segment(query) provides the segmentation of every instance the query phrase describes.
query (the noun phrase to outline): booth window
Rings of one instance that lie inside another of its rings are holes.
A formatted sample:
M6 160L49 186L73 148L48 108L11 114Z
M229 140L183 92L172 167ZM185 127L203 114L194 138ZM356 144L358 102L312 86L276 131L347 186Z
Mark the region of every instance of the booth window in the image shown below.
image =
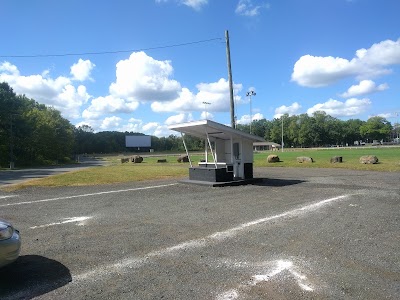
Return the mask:
M240 158L240 149L239 145L240 147L239 143L233 143L233 154L235 158L235 159L239 160Z

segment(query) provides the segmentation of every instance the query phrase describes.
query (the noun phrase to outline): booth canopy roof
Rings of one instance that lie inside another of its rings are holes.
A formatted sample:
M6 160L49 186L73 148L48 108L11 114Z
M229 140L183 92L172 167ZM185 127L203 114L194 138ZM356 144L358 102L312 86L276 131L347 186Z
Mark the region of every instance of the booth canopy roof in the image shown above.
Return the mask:
M217 139L228 140L237 138L244 139L254 142L266 142L263 138L243 132L241 131L227 126L210 120L202 120L200 121L190 122L186 123L176 124L169 126L169 129L183 133L193 136L201 138L206 138L207 136L217 138Z

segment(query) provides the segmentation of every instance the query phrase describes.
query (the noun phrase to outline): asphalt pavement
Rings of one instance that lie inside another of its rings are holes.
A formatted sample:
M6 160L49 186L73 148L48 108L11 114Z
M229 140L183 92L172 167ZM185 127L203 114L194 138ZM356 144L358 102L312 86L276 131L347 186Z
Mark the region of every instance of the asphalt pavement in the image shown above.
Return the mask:
M0 188L6 186L23 182L28 180L40 178L64 173L89 167L102 166L108 163L99 158L87 157L81 157L79 163L67 165L63 165L47 167L33 168L27 168L7 170L0 170Z
M0 191L0 216L11 221L21 231L23 246L20 258L15 263L0 270L0 299L281 299L398 299L400 292L400 173L391 173L334 169L255 168L255 176L264 178L262 183L243 186L216 188L184 184L171 180L138 182L90 187L30 188L11 193Z

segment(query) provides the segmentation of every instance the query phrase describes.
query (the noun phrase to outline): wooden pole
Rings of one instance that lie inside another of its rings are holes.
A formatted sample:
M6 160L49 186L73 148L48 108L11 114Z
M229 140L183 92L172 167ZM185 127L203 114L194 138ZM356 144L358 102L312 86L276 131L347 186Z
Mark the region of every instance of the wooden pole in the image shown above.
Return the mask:
M229 83L230 99L230 107L231 123L231 127L234 128L236 127L235 122L235 113L234 104L233 87L232 74L231 67L230 50L229 39L229 35L228 30L225 31L226 45L227 64L228 70L228 79Z

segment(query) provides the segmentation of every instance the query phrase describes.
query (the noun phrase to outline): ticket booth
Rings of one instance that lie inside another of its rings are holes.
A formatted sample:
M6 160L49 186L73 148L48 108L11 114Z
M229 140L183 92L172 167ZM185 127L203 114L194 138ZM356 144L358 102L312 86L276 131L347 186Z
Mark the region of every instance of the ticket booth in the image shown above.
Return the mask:
M177 124L168 127L170 129L181 133L186 152L189 158L190 165L189 172L189 180L199 181L220 182L229 182L241 180L248 180L253 178L253 142L260 142L265 141L263 138L253 135L244 132L210 120L199 121ZM204 139L205 143L204 159L196 165L193 164L185 143L185 134Z

